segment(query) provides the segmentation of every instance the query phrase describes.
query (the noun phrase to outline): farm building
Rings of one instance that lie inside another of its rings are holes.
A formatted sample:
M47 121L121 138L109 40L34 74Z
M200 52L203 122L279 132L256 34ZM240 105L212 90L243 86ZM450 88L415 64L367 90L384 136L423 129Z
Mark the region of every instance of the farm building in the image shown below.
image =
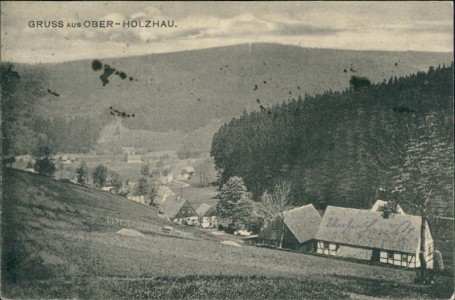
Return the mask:
M218 218L216 214L216 209L213 207L205 203L203 203L197 208L196 212L199 216L199 220L201 228L216 228L218 225Z
M420 233L422 220L420 216L392 214L385 218L381 212L357 209L328 206L323 217L318 231L316 235L317 245L317 253L341 257L345 257L411 268L420 267L419 253L420 249ZM427 223L425 227L426 240L425 255L428 269L433 267L433 239Z
M127 162L130 163L141 163L142 161L141 155L127 155Z
M188 225L196 225L198 222L199 216L189 202L183 198L179 196L175 196L168 197L166 201L161 205L160 212L165 215L172 221L176 223Z
M126 156L131 155L136 155L136 149L133 147L122 147L122 155Z
M381 200L377 200L371 209L371 211L375 211L376 212L380 211L379 208L388 204L388 201ZM397 204L397 214L404 215L406 215L403 210L399 204Z
M322 218L312 204L310 204L289 210L284 213L284 234L282 247L289 249L310 252L315 251L315 235L318 230ZM279 246L282 233L283 224L281 216L277 216L258 234L257 241L258 244L267 245L277 247Z

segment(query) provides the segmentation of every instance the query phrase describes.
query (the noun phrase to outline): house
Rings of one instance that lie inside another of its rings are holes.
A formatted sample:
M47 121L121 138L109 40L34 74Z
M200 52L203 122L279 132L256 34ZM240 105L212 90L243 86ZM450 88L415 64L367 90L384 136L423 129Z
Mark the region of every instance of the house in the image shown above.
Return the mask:
M141 163L142 161L141 155L127 155L127 162L130 163Z
M126 156L131 155L136 155L136 149L133 147L122 147L122 155Z
M169 187L160 185L158 188L157 193L155 200L155 203L159 205L161 205L166 201L168 197L175 196L175 194Z
M371 211L379 212L380 207L384 206L388 204L388 201L381 200L377 200L373 206L372 205ZM403 210L399 204L397 204L397 213L402 215L406 215Z
M289 249L310 252L315 251L315 235L318 230L322 218L312 204L310 204L289 210L284 213L284 231L282 247ZM258 235L257 240L257 244L267 245L275 247L278 247L280 243L282 233L283 223L281 216L277 215Z
M190 179L196 172L194 168L190 166L187 166L182 168L179 176L179 180L184 181L186 181Z
M194 175L196 173L195 169L191 166L185 166L187 167L183 167L181 171L181 174L190 174L190 176Z
M164 173L160 176L160 183L163 184L167 184L169 183L174 179L173 172L167 172L165 176Z
M218 218L216 214L216 209L213 207L205 203L202 203L196 210L196 212L199 216L199 221L201 228L216 228L218 225Z
M256 246L257 245L258 235L249 235L251 236L247 236L243 238L243 241L245 245L254 246Z
M319 229L316 234L317 246L317 253L333 256L350 258L411 268L417 268L421 265L419 257L422 218L418 216L394 214L384 217L381 212L357 209L328 206L322 219ZM425 251L424 255L428 268L433 268L433 256L434 242L428 224L425 224Z
M68 158L71 162L76 162L78 160L78 156L75 154L70 154L69 153Z
M167 198L167 200L162 204L160 209L160 213L163 214L172 221L176 223L188 225L197 225L199 217L194 209L187 200L179 196L172 196Z

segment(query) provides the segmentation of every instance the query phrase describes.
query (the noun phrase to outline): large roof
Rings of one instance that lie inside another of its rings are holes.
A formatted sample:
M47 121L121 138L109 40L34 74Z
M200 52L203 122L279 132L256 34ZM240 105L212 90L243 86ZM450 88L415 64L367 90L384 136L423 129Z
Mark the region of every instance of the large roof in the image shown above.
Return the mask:
M299 207L289 210L284 213L284 221L289 229L300 243L302 243L314 239L315 235L317 232L322 218L312 204Z
M174 195L167 197L167 199L162 205L160 209L161 212L165 214L169 217L172 218L176 216L184 204L185 204L186 200L179 196Z
M387 219L383 218L382 213L374 211L328 206L323 217L315 239L338 243L363 247L399 251L409 253L415 253L419 245L421 224L422 221L420 216L391 214Z

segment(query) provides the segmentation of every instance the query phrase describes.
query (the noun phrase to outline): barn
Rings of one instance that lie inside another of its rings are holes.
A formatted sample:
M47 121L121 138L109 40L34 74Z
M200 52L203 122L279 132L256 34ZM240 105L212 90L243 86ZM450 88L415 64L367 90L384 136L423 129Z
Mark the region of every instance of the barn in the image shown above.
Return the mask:
M284 226L281 216L277 216L258 234L257 241L257 245L265 245L275 247L279 246L282 233L282 228L284 228L283 242L282 247L288 249L307 252L314 252L316 244L314 239L322 218L312 204L310 204L289 210L284 213Z
M168 197L165 202L161 206L160 213L165 215L172 221L176 223L188 225L198 225L199 216L189 202L182 197L173 195Z
M216 228L218 225L218 220L215 208L205 203L203 203L196 209L196 213L200 216L199 217L200 226L205 229L206 228Z
M382 263L409 268L417 268L421 265L419 257L420 247L420 232L423 219L419 216L392 214L385 218L381 212L357 209L328 206L322 219L319 229L316 234L317 246L317 253L333 256L358 259L375 263ZM433 267L433 258L434 242L428 224L425 225L426 243L424 256L426 260L428 269Z

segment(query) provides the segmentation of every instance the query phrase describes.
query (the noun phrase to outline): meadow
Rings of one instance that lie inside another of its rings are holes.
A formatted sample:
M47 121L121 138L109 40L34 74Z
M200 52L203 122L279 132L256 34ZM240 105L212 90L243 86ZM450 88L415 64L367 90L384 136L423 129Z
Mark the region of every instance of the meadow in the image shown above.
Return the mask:
M376 266L318 256L248 246L236 247L220 244L222 240L234 238L228 235L214 235L209 232L174 224L158 217L157 209L131 202L121 197L93 189L53 180L42 176L4 168L4 196L2 204L2 296L6 298L40 298L167 299L183 298L194 299L230 299L234 298L263 299L291 298L308 299L334 299L371 297L420 299L435 298L449 298L453 291L453 276L438 276L433 286L414 285L415 272L389 267ZM109 217L151 224L150 229L142 230L144 237L133 237L116 234L125 224L106 222ZM172 226L177 230L188 233L188 237L179 237L165 234L152 228L160 228L166 225Z

